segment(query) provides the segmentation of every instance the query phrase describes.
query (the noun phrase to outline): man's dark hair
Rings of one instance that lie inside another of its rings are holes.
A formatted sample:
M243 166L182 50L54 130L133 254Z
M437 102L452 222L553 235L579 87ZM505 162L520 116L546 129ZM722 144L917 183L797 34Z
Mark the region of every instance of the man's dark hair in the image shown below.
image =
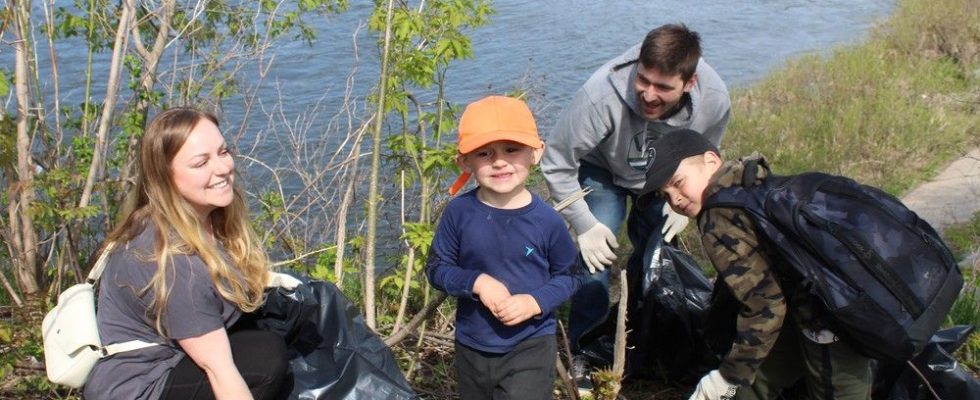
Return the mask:
M691 31L683 24L666 24L650 31L646 36L640 49L639 60L645 68L653 69L663 74L673 75L680 74L683 81L688 81L694 74L701 55L700 36L697 32Z

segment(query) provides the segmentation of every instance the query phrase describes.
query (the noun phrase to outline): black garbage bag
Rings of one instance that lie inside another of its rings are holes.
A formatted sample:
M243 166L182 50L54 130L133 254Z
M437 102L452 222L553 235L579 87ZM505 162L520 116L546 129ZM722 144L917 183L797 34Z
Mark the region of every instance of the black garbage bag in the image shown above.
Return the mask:
M266 303L250 317L257 327L283 335L290 353L288 384L291 388L283 398L294 399L366 400L385 399L419 399L402 374L392 352L366 325L358 309L332 283L321 281L306 281L293 290L278 288L268 290Z
M874 379L872 391L872 400L908 400L935 399L937 394L940 399L980 399L980 382L951 356L968 338L974 327L961 325L941 330L932 336L929 343L922 352L910 361L916 370L907 364L890 363L874 360ZM928 384L923 381L923 376Z
M629 371L639 372L647 367L654 367L666 373L667 378L673 381L690 382L698 379L719 361L712 353L703 339L707 313L711 305L712 285L691 255L671 245L658 243L644 253L643 275L631 280L631 293L642 293L630 302L632 319L630 341L633 350L628 358Z
M644 254L642 270L628 271L627 344L627 376L640 377L653 373L664 373L673 381L692 382L720 363L720 359L706 344L704 338L708 310L712 304L712 285L691 255L669 244L665 245L659 242L647 244ZM616 313L612 311L605 322L582 337L582 353L588 357L593 365L608 365L612 362L615 337Z

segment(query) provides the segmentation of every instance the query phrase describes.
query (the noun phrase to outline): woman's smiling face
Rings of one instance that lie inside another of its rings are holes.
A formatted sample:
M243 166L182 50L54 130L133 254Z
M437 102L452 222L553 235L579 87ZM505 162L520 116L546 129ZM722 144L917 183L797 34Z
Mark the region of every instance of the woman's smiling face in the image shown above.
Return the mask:
M196 125L171 162L172 180L178 192L202 217L206 217L212 210L229 205L234 198L233 183L234 160L217 126L207 119L201 119Z

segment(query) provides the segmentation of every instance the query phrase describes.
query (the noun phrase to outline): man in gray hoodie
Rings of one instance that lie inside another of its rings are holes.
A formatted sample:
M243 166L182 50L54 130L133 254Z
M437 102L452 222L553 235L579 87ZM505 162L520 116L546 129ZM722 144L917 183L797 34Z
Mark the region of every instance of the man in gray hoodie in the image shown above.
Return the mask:
M563 200L584 187L592 188L592 193L563 210L562 214L576 232L578 245L586 268L581 288L572 298L569 333L573 354L580 354L581 336L605 320L608 312L609 273L605 268L617 258L612 249L619 247L616 235L627 213L626 197L634 201L644 185L647 167L656 156L651 145L664 133L683 128L699 131L712 143L719 146L730 115L730 100L726 86L717 74L701 57L700 36L683 25L667 24L650 31L643 42L601 66L578 91L570 104L561 114L548 141L541 167L553 199ZM634 252L626 266L631 269L641 268L643 250L648 240L671 239L687 225L687 218L671 212L669 206L657 204L639 212L634 206L627 217L627 230ZM587 376L583 358L577 355L573 369L577 377Z

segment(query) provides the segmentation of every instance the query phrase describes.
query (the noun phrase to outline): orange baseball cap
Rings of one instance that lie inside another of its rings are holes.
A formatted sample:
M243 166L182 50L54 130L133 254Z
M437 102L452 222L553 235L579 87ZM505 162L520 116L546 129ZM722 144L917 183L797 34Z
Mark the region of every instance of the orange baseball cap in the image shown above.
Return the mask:
M524 101L514 98L503 96L489 96L468 105L462 114L459 125L458 150L460 154L466 154L494 141L508 140L524 144L534 148L541 148L545 145L538 135L535 121L530 110ZM463 172L449 190L450 195L455 195L466 183L470 177L469 173Z

